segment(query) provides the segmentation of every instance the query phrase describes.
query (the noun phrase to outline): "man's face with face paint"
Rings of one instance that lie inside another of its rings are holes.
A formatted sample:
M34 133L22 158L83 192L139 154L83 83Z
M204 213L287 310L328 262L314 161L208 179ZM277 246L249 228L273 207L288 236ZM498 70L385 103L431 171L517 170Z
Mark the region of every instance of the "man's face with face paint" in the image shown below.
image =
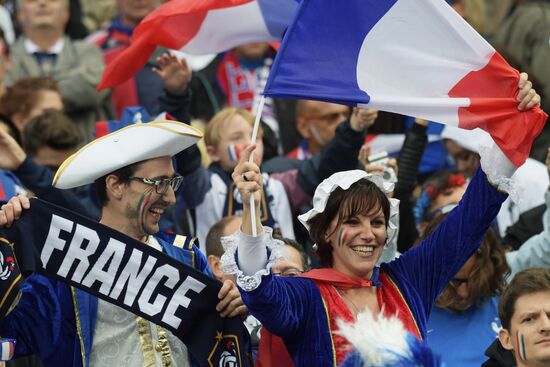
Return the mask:
M516 301L513 315L510 322L510 330L502 329L499 334L499 338L502 345L505 349L513 350L515 355L518 367L550 366L550 292L545 291L522 295Z
M127 222L129 233L135 233L142 236L156 234L159 230L159 224L160 218L165 209L170 205L175 204L176 200L174 190L169 186L164 194L157 193L154 185L146 184L136 179L129 182L124 191L122 200L124 201L124 214ZM171 178L176 176L170 156L163 157L152 159L140 163L133 176L155 180Z

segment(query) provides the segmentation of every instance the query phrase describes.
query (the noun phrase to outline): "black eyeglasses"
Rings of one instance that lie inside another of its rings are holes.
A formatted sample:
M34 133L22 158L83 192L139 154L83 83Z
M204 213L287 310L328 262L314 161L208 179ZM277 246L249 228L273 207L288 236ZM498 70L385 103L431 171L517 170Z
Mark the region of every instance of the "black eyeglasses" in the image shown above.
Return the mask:
M176 176L171 178L159 179L152 179L141 177L132 176L134 177L130 177L130 180L136 180L140 181L145 184L155 186L156 193L161 195L167 192L169 186L171 186L174 192L180 187L183 180L183 176Z

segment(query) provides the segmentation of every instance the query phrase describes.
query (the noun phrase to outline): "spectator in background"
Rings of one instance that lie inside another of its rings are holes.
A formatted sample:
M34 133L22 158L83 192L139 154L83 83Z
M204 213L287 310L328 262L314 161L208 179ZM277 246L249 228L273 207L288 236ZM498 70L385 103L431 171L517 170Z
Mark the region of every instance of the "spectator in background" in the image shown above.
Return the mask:
M482 366L514 366L514 359L516 367L525 367L548 366L550 361L550 269L532 268L519 273L505 290L499 302L499 316L503 326L499 333L499 344L494 344L494 349L486 351L491 359ZM500 350L499 354L492 354Z
M260 339L257 357L255 363L255 367L274 367L279 366L292 367L296 366L287 350L283 340L278 336L271 333L263 326L260 330ZM309 259L302 245L292 240L284 238L279 238L284 244L285 257L276 262L272 270L272 274L277 276L290 277L298 276L303 273L310 270L309 263Z
M11 16L8 10L2 5L0 5L0 29L3 33L3 38L10 46L14 42L15 38L15 34L12 21Z
M209 266L215 278L222 281L226 279L234 280L232 276L224 274L221 267L221 257L225 251L222 243L221 238L232 234L239 230L242 221L240 216L226 216L211 227L206 236L205 242L206 254Z
M0 172L13 177L18 185L24 188L22 194L29 195L28 190L42 199L67 208L92 218L97 218L99 214L92 211L95 207L87 196L86 186L81 190L61 190L51 186L54 174L53 170L59 165L59 161L64 156L75 150L80 140L79 130L61 112L53 110L47 110L45 119L40 115L32 119L30 129L25 128L26 139L29 139L29 154L7 133L0 131ZM38 164L34 158L49 166ZM44 126L44 131L38 130Z
M133 31L140 21L161 3L157 0L115 0L118 13L107 29L97 31L89 36L87 41L96 45L102 50L105 63L107 65L129 46ZM140 71L127 81L113 88L112 93L112 101L117 118L120 118L122 112L126 107L139 105L144 107L153 116L161 112L158 99L163 89L163 81L157 77L151 69L157 65L156 59L167 51L158 47Z
M83 22L82 15L82 0L68 0L69 6L69 18L66 25L65 32L67 36L74 40L80 39L84 39L89 33Z
M114 0L97 0L91 1L81 0L83 20L82 20L89 33L95 32L101 29L108 28L112 20L117 15L117 8Z
M251 335L253 351L255 351L259 349L256 362L256 367L281 366L289 367L294 365L281 339L277 336L273 335L263 328L260 329L261 325L253 316L249 316L245 321L247 328ZM212 226L206 237L206 252L209 265L215 278L221 281L228 279L234 280L234 277L223 273L221 263L221 258L225 251L222 243L224 237L232 235L238 231L242 223L242 218L239 216L225 217ZM274 275L283 276L296 276L308 270L308 257L302 246L293 240L281 238L284 243L285 257L275 264L272 270Z
M213 163L209 166L209 189L201 203L196 207L197 227L197 236L202 242L211 226L224 216L238 215L247 203L243 203L239 194L231 178L231 173L236 164L242 148L251 143L251 138L254 121L254 116L245 109L227 108L218 113L208 124L204 136L207 151ZM294 238L294 232L292 222L292 213L288 197L282 182L271 178L266 173L264 177L265 193L262 199L262 221L281 232L284 237ZM257 163L261 164L263 157L262 130L260 129L257 136L257 153L254 158Z
M516 204L509 198L504 202L497 217L498 228L500 236L504 237L507 228L516 222L521 214L544 203L544 195L549 185L549 181L545 165L529 157L524 164L515 172L513 177L522 191L522 199ZM462 171L467 177L472 176L479 165L479 148L485 146L489 146L492 142L489 134L479 129L473 130L465 130L450 126L446 126L442 133L444 139L444 143L448 151L453 157L456 163L458 170ZM530 234L533 235L539 232L537 231Z
M485 30L486 16L486 8L484 0L447 0L455 10L460 15L480 34L484 34Z
M242 45L219 55L205 68L195 73L190 85L194 97L190 111L193 118L208 121L225 106L245 109L254 113L259 103L260 95L265 85L276 51L268 42L258 42ZM299 136L294 126L294 101L286 99L279 99L267 98L262 113L262 127L264 131L264 160L280 155L285 154L298 145Z
M550 69L549 65L550 57L550 0L524 0L519 3L513 12L502 25L495 35L494 44L508 52L527 68L528 73L541 84L540 92L542 97L541 108L550 114ZM544 129L535 142L531 156L538 160L543 161L546 153L546 149L550 144L550 125L546 125Z
M506 252L495 231L491 228L485 233L482 244L452 279L448 287L442 292L428 319L429 338L432 349L443 357L446 367L459 367L479 366L484 360L483 351L498 335L500 324L498 317L498 305L499 297L507 282L523 269L539 266L550 267L550 227L547 226L545 230L525 242L517 251ZM439 214L428 224L422 237L423 239L435 230L446 214ZM445 193L441 191L440 200L434 199L432 208L436 210L445 208ZM546 205L550 205L550 193L548 190L545 194ZM550 213L546 213L545 222L550 225ZM547 167L550 175L550 155L547 156ZM459 191L455 191L455 203L460 199L458 195Z
M543 93L544 96L550 96L550 70L548 67L548 60L550 60L550 45L549 41L550 33L550 0L522 0L518 5L513 12L502 25L496 34L494 43L505 49L515 57L528 68L530 74L540 82L544 88ZM541 106L546 112L550 112L550 99L542 100Z
M546 231L530 239L517 251L505 252L492 228L489 228L479 249L466 263L454 277L438 299L428 319L429 339L430 347L442 357L446 367L478 367L485 359L483 353L489 344L495 340L501 327L498 311L499 298L507 282L522 270L537 266L549 267L548 257L550 250L550 231ZM442 215L429 224L432 230L445 215Z
M61 94L57 83L53 80L47 77L32 77L23 79L14 84L0 99L0 112L9 122L5 123L14 127L16 140L21 144L20 135L30 119L39 115L47 109L63 110L64 106Z
M22 137L24 150L35 162L56 172L60 165L71 155L76 151L81 141L81 136L79 131L74 124L63 112L55 110L47 110L42 114L37 116L30 120L23 131Z
M444 170L435 173L428 177L422 186L422 190L417 200L414 210L415 221L420 236L424 233L427 225L440 213L446 213L451 207L456 205L465 193L467 185L467 179L463 173L455 170ZM417 240L414 237L413 243Z
M18 39L12 49L12 65L8 71L5 85L10 86L22 79L33 76L49 76L58 83L60 92L64 102L66 112L77 125L84 137L85 141L90 141L92 137L92 132L95 121L109 119L111 115L108 91L97 92L96 88L100 80L104 67L100 51L95 47L81 41L73 41L64 34L69 15L68 1L64 0L20 0L17 16L24 32Z
M274 266L272 270L272 274L279 276L297 276L309 270L309 258L302 245L293 240L286 238L279 238L284 244L285 257L279 260Z
M296 103L296 117L295 122L297 130L301 136L302 140L299 145L286 155L295 159L307 159L320 152L325 145L334 138L337 126L344 122L350 116L350 110L347 106L324 102L309 100L298 100ZM373 109L365 109L368 114L367 119L372 122L377 118L378 111Z
M518 0L485 0L486 12L486 19L484 35L490 40L494 37L495 33L501 28L502 24L506 19L515 5Z

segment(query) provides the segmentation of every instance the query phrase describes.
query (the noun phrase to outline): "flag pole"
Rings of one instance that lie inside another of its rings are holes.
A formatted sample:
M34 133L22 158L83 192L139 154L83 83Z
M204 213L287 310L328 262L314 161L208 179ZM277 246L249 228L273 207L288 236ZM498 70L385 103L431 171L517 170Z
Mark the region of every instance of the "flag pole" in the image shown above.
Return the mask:
M266 96L262 95L259 102L258 108L256 112L256 116L251 139L252 144L255 144L257 137L258 132L259 124L264 106L265 102L265 97ZM251 223L252 227L252 234L254 237L257 236L255 209L254 195L251 195L250 198ZM249 162L251 163L253 162L254 154L254 150L249 157Z

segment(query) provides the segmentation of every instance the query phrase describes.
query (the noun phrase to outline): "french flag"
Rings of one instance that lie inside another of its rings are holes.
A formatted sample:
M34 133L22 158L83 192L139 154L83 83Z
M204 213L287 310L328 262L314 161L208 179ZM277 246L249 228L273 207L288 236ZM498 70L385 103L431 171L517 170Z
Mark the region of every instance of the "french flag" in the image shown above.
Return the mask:
M443 0L302 0L295 17L286 34L273 66L264 92L265 96L313 99L362 107L369 107L421 118L467 129L479 127L489 132L502 151L516 166L520 166L529 154L532 141L541 131L547 116L539 107L522 113L517 110L517 100L519 73L508 65L502 57Z
M205 54L218 53L246 43L264 41L280 41L284 32L292 18L297 6L296 0L173 0L163 4L152 12L135 28L132 38L132 44L117 58L106 67L98 90L118 85L128 79L142 68L157 46L192 54Z

